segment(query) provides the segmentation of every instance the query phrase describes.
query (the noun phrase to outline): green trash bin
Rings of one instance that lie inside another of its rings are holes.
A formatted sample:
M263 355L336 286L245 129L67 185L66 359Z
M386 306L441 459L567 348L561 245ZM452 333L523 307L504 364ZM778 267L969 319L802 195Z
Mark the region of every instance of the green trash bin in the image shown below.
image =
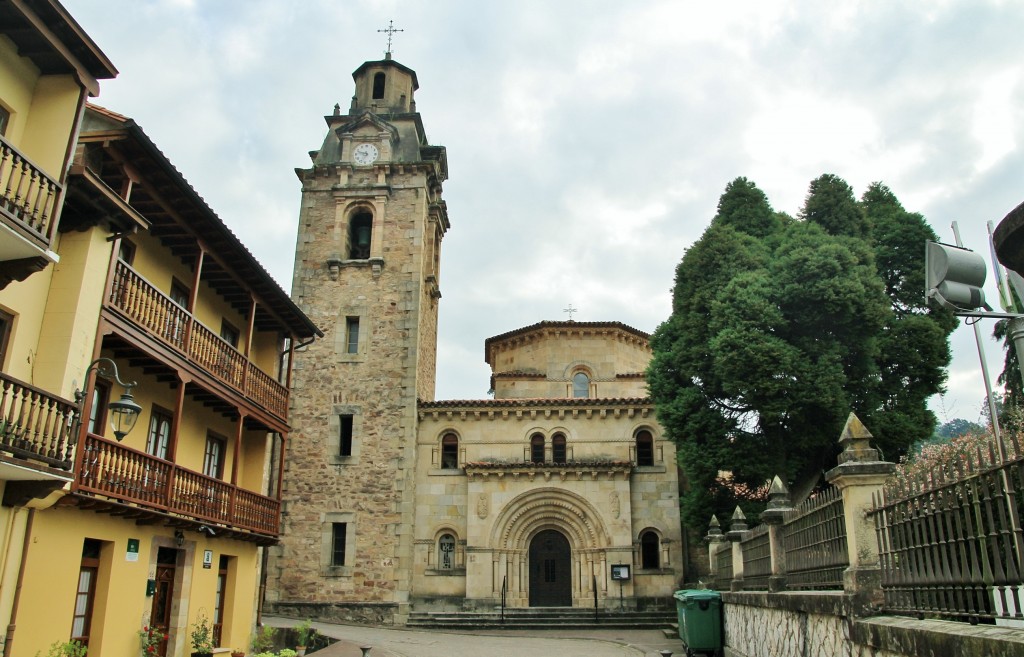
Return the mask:
M720 655L723 648L721 602L721 595L718 591L702 590L681 590L674 593L677 609L679 635L686 648L687 657L698 653Z

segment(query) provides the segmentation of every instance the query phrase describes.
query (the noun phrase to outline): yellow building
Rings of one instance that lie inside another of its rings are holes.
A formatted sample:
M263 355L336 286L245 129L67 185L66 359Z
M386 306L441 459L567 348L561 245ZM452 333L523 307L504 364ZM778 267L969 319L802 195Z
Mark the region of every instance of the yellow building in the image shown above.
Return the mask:
M73 436L71 481L27 510L29 528L19 593L14 608L13 656L31 655L69 637L88 644L90 657L119 657L139 652L139 629L149 625L168 635L160 654L181 656L192 652L191 633L204 618L214 647L247 649L258 607L262 546L275 543L279 535L281 456L287 438L291 347L320 334L133 120L91 105L86 109L70 170L56 267L48 290L39 296L43 317L33 358L35 374L60 372L82 390L82 419ZM118 435L116 403L127 392L138 412L136 426L126 435Z
M5 657L12 654L9 638L17 628L13 613L23 579L26 529L41 499L70 483L75 444L72 434L74 376L80 377L92 352L99 301L97 288L92 315L68 322L66 313L77 305L64 291L80 282L73 281L77 238L58 230L67 182L67 172L86 99L99 91L98 79L111 79L118 73L108 59L57 2L49 0L1 0L0 5L0 264L0 546L0 637ZM108 224L124 229L132 220L118 219ZM65 267L59 274L53 265L63 257Z

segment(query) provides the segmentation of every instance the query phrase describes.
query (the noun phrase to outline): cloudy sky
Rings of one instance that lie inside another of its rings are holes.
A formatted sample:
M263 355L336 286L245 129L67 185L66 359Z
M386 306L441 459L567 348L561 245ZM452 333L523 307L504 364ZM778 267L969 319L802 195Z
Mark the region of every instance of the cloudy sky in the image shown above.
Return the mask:
M351 74L363 61L383 58L387 38L376 31L395 22L394 59L416 70L421 86L416 99L431 142L447 146L450 176L444 191L453 227L444 241L438 398L483 398L489 385L482 344L487 337L542 320L562 320L570 303L578 321L617 320L650 332L669 315L674 266L708 225L725 184L741 174L759 184L777 210L798 213L810 180L827 171L845 178L859 194L875 179L888 184L909 210L923 212L942 240L952 242L951 221L959 221L966 245L987 254L986 221L997 221L1024 199L1022 135L1024 92L1024 3L944 0L921 2L773 2L595 1L371 0L64 0L64 4L120 70L118 79L103 83L97 102L136 120L287 291L290 286L300 187L292 169L309 165L308 151L320 147L334 103L347 109L353 90ZM984 392L971 327L956 331L948 395L932 404L941 418L977 419ZM998 344L985 345L996 376L1001 356Z

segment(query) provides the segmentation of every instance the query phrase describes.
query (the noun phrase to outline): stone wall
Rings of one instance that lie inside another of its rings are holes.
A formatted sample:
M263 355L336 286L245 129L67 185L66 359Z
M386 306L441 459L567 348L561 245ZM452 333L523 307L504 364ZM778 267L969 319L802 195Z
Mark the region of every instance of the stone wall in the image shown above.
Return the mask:
M726 657L759 657L767 655L774 657L941 657L964 656L1008 657L1024 655L1024 633L1010 628L933 620L920 620L902 617L884 616L854 619L849 597L841 592L787 592L783 593L733 592L723 594L723 620Z

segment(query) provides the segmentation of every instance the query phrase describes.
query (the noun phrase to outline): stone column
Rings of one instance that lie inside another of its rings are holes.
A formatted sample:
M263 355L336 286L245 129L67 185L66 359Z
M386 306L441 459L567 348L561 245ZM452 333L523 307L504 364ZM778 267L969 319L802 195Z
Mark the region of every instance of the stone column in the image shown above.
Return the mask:
M768 507L761 515L761 521L768 526L771 561L771 574L768 581L769 591L775 592L785 590L787 569L785 548L783 538L783 523L787 512L792 511L789 492L782 480L777 476L773 480L769 493L769 500Z
M743 587L744 572L743 553L741 541L749 534L744 513L738 505L732 516L729 530L726 535L727 540L732 543L733 578L730 584L730 591L741 591Z
M854 613L866 614L882 604L881 574L877 539L874 524L867 514L872 506L872 495L878 492L895 471L895 464L879 460L879 452L868 445L871 435L859 419L851 412L838 442L844 448L838 458L839 465L826 473L826 481L840 489L843 499L846 532L850 565L844 573L844 589L853 602Z
M726 540L721 530L719 522L716 515L713 515L710 522L708 532L704 539L708 544L708 551L710 571L710 587L714 589L720 588L727 583L717 581L717 553L726 546L722 545Z

